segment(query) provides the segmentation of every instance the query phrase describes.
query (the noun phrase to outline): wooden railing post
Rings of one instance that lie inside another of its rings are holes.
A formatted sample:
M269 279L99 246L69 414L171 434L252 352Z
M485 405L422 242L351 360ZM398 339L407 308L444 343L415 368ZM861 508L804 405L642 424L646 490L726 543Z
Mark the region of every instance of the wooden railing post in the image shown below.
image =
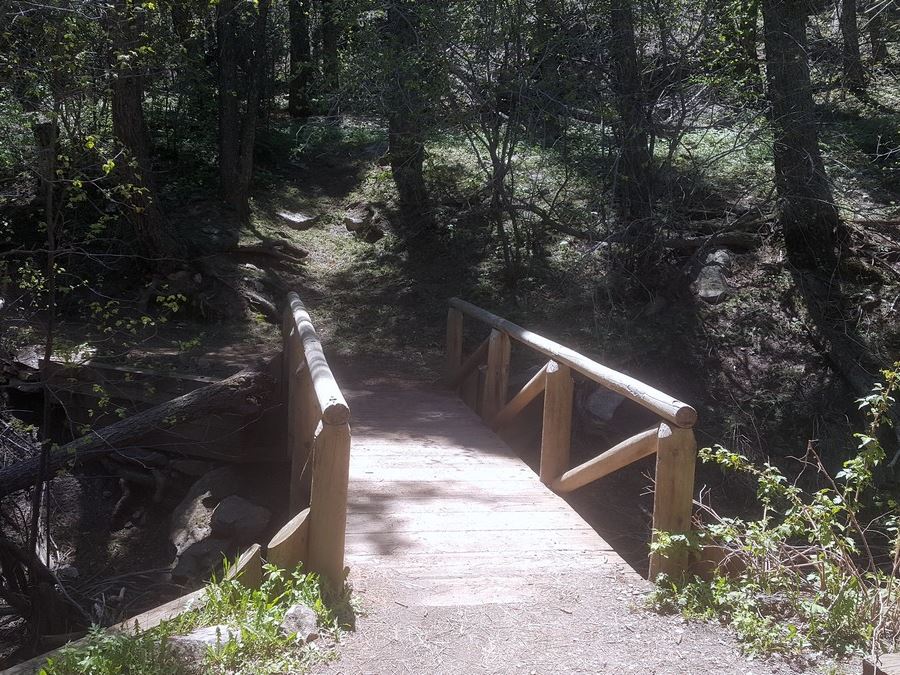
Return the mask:
M483 419L490 421L505 406L508 383L510 354L510 340L508 335L493 328L490 335L488 349L487 364L480 412Z
M327 582L332 593L339 591L343 583L344 551L345 543L351 436L349 423L330 424L324 418L322 428L316 437L313 454L314 467L310 505L308 543L308 565L310 570L319 573Z
M654 540L657 532L687 535L690 531L693 503L693 492L696 457L696 442L692 429L674 427L664 422L660 424L657 439L657 452L653 520ZM649 577L652 581L661 573L678 578L687 571L688 551L686 546L677 545L667 552L665 557L659 553L651 553Z
M463 313L452 307L448 310L447 323L445 380L449 386L454 380L462 364L463 332Z
M574 384L569 367L552 361L546 365L546 377L539 476L542 482L549 485L561 476L568 468L570 452L573 394Z

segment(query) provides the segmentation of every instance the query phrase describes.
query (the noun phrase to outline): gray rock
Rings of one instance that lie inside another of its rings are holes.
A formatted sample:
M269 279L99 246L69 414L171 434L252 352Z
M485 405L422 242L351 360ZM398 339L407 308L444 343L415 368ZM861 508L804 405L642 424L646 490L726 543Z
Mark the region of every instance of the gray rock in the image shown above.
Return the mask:
M252 543L262 534L269 523L271 518L271 512L267 509L237 495L232 495L223 499L216 507L212 515L211 522L212 533L217 537L233 539L239 545Z
M171 654L191 673L206 673L205 660L210 650L219 651L231 641L241 643L241 635L239 630L231 628L225 624L196 629L187 635L173 636L168 638L167 645Z
M700 299L710 304L715 304L722 301L729 295L732 290L725 278L722 268L718 265L709 265L702 268L696 280L691 287Z
M178 557L192 545L209 537L212 533L211 524L212 515L215 508L225 497L237 493L242 485L243 481L239 473L233 467L222 467L208 472L197 480L173 512L170 524L170 540L175 547Z
M732 260L732 255L727 249L719 249L708 254L705 263L706 266L715 265L727 270L731 266Z
M343 219L343 223L348 231L353 232L358 232L368 227L374 215L374 210L370 205L357 204L350 207L345 214Z
M286 222L291 228L299 230L304 230L311 227L320 220L321 214L314 216L307 215L300 212L278 211L277 215Z
M28 369L37 370L43 357L43 348L37 345L30 345L23 348L18 351L14 360L15 365L21 366ZM21 376L21 371L19 375Z
M585 396L583 400L583 408L585 413L591 416L594 421L600 423L608 423L612 418L619 406L625 401L625 397L604 387L598 387Z
M189 547L209 537L212 533L211 522L213 507L206 505L213 495L210 491L199 494L190 494L177 506L172 518L170 533L170 540L176 549L176 556L180 557Z
M178 557L171 574L173 581L178 582L189 582L208 578L209 574L220 566L225 558L230 558L236 553L237 549L228 539L207 538L189 545Z
M316 613L306 605L298 604L290 607L285 614L280 626L281 631L285 636L296 635L297 643L308 643L314 641L319 638Z

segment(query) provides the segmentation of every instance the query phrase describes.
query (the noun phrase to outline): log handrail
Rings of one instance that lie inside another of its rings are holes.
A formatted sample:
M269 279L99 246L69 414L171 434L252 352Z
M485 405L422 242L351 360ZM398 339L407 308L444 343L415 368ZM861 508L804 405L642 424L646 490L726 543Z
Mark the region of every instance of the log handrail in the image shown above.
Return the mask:
M611 369L569 348L552 341L461 299L452 298L448 312L446 382L496 430L506 426L538 396L544 393L539 479L556 492L567 493L655 453L657 458L653 519L654 539L660 531L683 535L690 531L696 446L692 429L698 417L694 408L634 378ZM575 371L639 404L663 419L658 426L635 435L577 467L569 468L571 435L573 382L571 371ZM551 358L511 399L507 398L506 386L509 364L509 344L510 338ZM680 548L666 553L652 552L650 559L650 579L661 573L676 577L687 570L687 550ZM492 333L468 357L463 358L463 315L475 318L490 327Z
M450 306L464 314L477 319L494 329L503 332L511 338L567 366L600 384L636 402L664 419L684 428L692 428L697 421L697 414L694 408L636 379L607 367L571 349L521 327L490 312L458 298L451 298Z
M280 567L291 568L302 560L309 570L319 573L335 591L343 584L343 571L351 438L350 433L350 410L324 355L323 348L308 311L298 295L292 291L287 297L283 326L283 357L287 427L287 442L291 465L289 520L268 545Z

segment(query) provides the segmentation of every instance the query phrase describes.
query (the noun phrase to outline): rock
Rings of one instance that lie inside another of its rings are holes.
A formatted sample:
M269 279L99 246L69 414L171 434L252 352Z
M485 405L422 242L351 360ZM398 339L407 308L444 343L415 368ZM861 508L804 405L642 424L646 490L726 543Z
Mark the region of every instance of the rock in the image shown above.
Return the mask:
M43 357L43 348L36 345L30 345L23 348L18 351L14 360L14 364L21 367L18 374L21 379L23 368L31 370L39 370L40 362Z
M170 526L170 540L176 549L176 555L179 556L190 546L205 539L211 535L211 519L215 507L227 496L238 492L243 482L239 473L233 467L221 467L205 474L195 482L184 498L173 511Z
M705 261L705 265L716 265L726 270L731 267L732 259L732 255L727 249L719 249L718 250L711 252L707 257Z
M317 617L314 611L308 606L302 604L298 604L290 607L285 614L280 626L280 630L285 636L295 635L297 643L308 643L314 641L319 638L319 634L317 624Z
M307 215L299 212L278 211L277 215L281 218L286 221L291 228L299 230L304 230L308 229L318 222L321 218L321 214L314 216Z
M208 491L194 496L190 494L178 506L173 514L170 532L170 540L176 549L176 556L180 557L189 547L207 538L212 534L211 521L213 507L206 505L213 495Z
M271 512L267 509L237 495L233 495L225 498L219 503L212 514L211 527L213 536L232 539L237 545L244 545L252 543L261 536L271 519Z
M232 641L241 643L241 635L239 630L221 624L219 625L196 629L189 634L169 637L166 643L170 652L185 668L189 673L203 673L208 672L205 665L206 658L210 650L219 652L224 645Z
M362 238L365 242L373 244L385 237L385 231L374 225L370 225L365 231Z
M351 206L345 214L343 219L343 223L348 231L353 232L361 231L369 225L374 215L374 209L368 205L358 204Z
M725 278L722 268L717 264L703 266L696 280L692 285L694 291L700 299L710 304L715 304L725 299L730 293L732 289L728 284Z
M585 413L590 415L596 422L608 423L612 418L619 406L625 401L625 397L604 387L598 387L583 397L583 409Z
M179 555L176 563L171 573L172 581L185 583L206 578L221 565L224 559L231 557L238 551L230 540L210 537L191 544Z

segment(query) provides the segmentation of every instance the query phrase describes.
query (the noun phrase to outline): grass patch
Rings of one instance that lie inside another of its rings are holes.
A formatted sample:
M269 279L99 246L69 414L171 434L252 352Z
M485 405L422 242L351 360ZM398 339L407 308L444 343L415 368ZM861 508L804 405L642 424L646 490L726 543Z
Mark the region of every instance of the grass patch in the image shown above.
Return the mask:
M248 589L234 579L212 580L199 605L147 632L113 632L99 628L93 629L84 644L63 648L42 667L40 675L73 675L87 673L94 675L175 675L191 672L173 656L167 642L172 636L184 634L198 628L224 624L242 637L239 641L226 636L216 649L210 649L202 666L203 673L244 673L263 674L307 672L312 664L334 657L334 651L313 645L298 644L296 636L282 633L280 625L286 611L294 604L304 604L315 610L321 631L336 639L341 629L340 608L348 604L348 599L343 599L335 611L324 604L317 575L304 573L300 566L292 573L267 565L260 589Z

